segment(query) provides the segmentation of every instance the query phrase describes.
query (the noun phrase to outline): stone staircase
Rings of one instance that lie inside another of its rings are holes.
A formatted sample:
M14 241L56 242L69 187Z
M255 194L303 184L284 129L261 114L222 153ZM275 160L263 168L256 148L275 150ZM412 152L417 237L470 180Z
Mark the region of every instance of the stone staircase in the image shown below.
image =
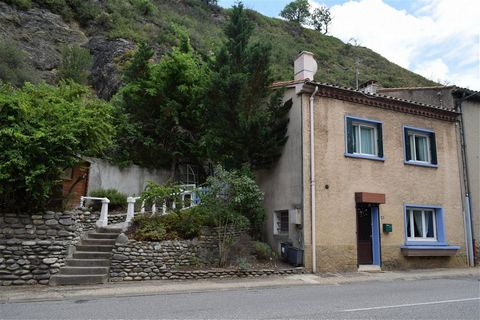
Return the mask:
M53 286L64 285L99 284L108 282L110 264L110 260L113 248L116 240L121 231L121 228L99 228L97 231L88 233L86 239L82 239L77 246L72 258L67 258L65 266L61 267L59 273L51 276L49 284Z

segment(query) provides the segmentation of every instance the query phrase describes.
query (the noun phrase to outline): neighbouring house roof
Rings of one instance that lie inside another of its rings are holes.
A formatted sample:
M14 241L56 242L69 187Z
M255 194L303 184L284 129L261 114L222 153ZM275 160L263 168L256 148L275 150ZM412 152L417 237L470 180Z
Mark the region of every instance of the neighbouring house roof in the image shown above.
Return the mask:
M415 101L402 99L378 93L374 94L365 92L351 88L324 83L315 82L308 80L286 81L273 83L271 88L292 87L303 84L300 92L313 92L315 85L319 88L317 95L325 97L367 105L384 109L394 110L394 111L443 120L448 121L457 121L459 113L448 108L426 104Z
M451 90L452 95L457 98L463 98L467 97L467 99L476 100L480 100L480 92L466 88L461 87L454 85L450 85L448 86L440 86L418 87L410 87L388 88L379 88L378 91L379 92L406 91L413 91L436 90Z

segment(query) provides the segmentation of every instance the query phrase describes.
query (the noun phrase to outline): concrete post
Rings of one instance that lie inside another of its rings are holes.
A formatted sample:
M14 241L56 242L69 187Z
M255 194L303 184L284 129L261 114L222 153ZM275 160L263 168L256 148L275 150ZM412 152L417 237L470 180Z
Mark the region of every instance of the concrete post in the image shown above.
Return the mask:
M108 203L111 201L107 198L104 198L101 200L102 204L101 211L99 220L97 221L97 225L101 227L104 227L108 225Z
M133 219L134 215L134 211L135 199L132 197L128 197L127 200L128 205L127 207L127 211L126 222L127 224Z

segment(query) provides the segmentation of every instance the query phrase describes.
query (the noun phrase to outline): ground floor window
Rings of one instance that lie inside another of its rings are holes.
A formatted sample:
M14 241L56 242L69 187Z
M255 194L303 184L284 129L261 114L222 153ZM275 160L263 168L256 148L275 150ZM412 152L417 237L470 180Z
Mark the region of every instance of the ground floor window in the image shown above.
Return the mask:
M442 207L413 205L407 205L405 208L405 224L406 242L412 244L440 244L445 243L443 219L443 211Z
M288 235L289 229L289 211L287 210L282 210L280 211L275 211L274 214L274 224L273 228L274 234L279 235L284 235L282 234Z

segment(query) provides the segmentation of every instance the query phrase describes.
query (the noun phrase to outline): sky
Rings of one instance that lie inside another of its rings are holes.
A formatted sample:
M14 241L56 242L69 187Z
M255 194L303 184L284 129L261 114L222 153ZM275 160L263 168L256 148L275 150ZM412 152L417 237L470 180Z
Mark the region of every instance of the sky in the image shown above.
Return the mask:
M476 0L309 0L312 8L324 5L330 8L333 17L329 33L347 43L353 41L362 46L368 47L393 62L405 68L422 75L427 78L448 85L454 85L480 91L480 1ZM279 17L279 13L291 0L243 0L244 6L271 17ZM226 8L230 7L237 1L233 0L218 0L219 5Z

